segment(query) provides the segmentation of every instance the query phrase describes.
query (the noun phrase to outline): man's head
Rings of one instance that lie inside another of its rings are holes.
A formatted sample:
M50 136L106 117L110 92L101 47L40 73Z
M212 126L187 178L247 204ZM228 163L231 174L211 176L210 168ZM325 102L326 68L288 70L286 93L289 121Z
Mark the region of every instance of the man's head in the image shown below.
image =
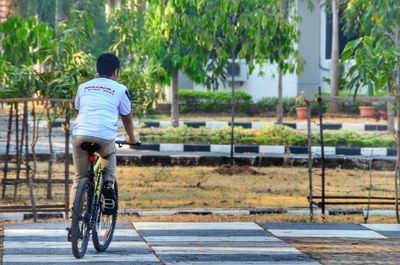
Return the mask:
M118 57L111 53L104 53L98 57L97 62L97 71L100 77L104 77L116 80L118 76L118 72L120 67L120 63Z

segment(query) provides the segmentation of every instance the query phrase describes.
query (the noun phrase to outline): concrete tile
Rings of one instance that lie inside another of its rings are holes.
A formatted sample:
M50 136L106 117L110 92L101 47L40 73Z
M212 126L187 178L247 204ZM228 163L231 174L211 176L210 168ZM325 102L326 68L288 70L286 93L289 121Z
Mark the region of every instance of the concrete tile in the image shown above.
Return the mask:
M267 153L280 154L284 154L285 152L285 146L274 146L264 145L260 145L259 148L259 152L262 153Z
M400 231L400 224L363 224L361 225L369 229L376 231Z
M133 224L137 229L142 230L262 230L262 228L255 223L245 222L230 222L232 223L224 222L215 222L193 223L171 222L134 222Z
M269 229L268 231L274 235L278 237L320 237L324 238L328 237L359 238L367 238L376 239L387 238L373 231L363 230L287 230Z

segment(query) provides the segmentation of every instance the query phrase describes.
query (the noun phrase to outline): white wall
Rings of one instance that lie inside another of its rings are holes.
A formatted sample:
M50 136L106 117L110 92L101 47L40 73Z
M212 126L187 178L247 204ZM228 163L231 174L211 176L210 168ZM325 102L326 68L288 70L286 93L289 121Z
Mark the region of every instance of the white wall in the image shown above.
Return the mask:
M241 86L239 84L235 84L235 89L242 90L248 93L252 96L254 101L256 101L264 97L277 97L278 93L278 82L277 69L276 65L267 65L267 64L263 66L264 75L260 76L258 75L260 67L256 66L252 74L250 75L248 80L244 82ZM283 96L297 96L297 78L296 74L286 74L283 78ZM227 83L225 88L221 85L218 90L221 91L229 91L232 89ZM194 86L194 90L208 90L201 85L195 84Z

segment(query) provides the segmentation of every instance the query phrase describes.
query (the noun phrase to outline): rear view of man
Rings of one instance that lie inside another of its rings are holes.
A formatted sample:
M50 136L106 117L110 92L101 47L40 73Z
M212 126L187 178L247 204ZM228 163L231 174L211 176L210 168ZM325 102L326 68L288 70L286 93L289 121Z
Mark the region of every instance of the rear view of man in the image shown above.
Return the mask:
M120 63L118 59L114 54L108 53L103 53L97 60L97 70L99 77L80 85L77 92L75 100L75 108L78 114L73 124L73 159L75 170L75 174L71 191L70 206L73 206L77 188L81 179L87 176L89 164L87 157L87 152L81 148L82 142L91 142L99 144L100 148L97 152L101 157L101 163L105 182L103 194L106 199L116 200L116 195L113 188L113 184L115 181L115 169L116 165L115 142L118 126L118 116L121 116L122 121L127 134L127 142L132 144L136 143L134 136L134 130L131 115L131 105L129 93L125 86L116 82L119 73ZM116 209L102 210L106 214L110 214L114 213Z

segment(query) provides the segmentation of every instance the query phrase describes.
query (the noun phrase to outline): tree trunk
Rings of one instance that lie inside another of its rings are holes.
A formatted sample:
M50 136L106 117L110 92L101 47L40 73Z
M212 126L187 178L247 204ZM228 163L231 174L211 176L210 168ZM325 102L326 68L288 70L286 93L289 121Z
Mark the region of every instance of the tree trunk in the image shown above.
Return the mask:
M400 58L399 60L398 58L396 67L397 69L396 73L395 88L396 88L395 95L396 100L395 100L397 115L396 141L397 145L396 167L395 174L395 179L394 183L395 187L395 206L397 223L400 223L399 202L399 192L400 186L399 188L400 180L400 109L399 111L400 103ZM399 30L396 30L395 39L396 49L398 50L400 47L400 38L399 34L400 34Z
M277 124L282 124L283 122L283 94L282 77L282 72L279 68L278 79L278 93L277 110Z
M396 218L398 223L400 223L399 204L399 190L400 170L400 119L400 113L398 110L396 118L397 116L396 141L397 153L396 158L395 179L394 183L395 187L395 202ZM400 86L397 86L396 93L396 100L397 108L397 110L399 105L400 107L400 95L399 97L400 90Z
M339 92L339 77L340 73L339 62L339 8L340 0L332 0L332 40L331 57L330 76L331 96L338 96ZM338 103L334 102L330 102L330 112L339 112Z
M174 127L178 127L179 125L179 107L178 88L178 71L177 69L173 75L172 84L172 89L171 108L171 116L172 126Z

